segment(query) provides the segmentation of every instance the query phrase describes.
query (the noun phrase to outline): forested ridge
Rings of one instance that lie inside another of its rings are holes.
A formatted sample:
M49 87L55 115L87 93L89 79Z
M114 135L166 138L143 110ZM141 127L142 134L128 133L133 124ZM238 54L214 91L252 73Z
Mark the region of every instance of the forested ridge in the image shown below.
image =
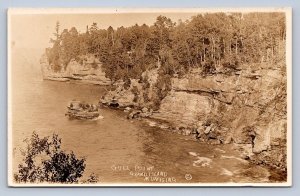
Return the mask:
M94 54L102 63L106 76L114 82L120 79L139 78L143 71L159 66L161 75L167 76L182 75L189 72L190 68L197 68L201 69L204 75L216 73L219 70L227 69L234 70L238 68L240 64L271 63L276 63L284 58L285 54L285 41L286 35L285 14L280 12L268 13L214 13L200 14L186 21L179 21L175 22L164 16L158 16L155 23L150 26L145 24L128 27L124 27L101 29L94 23L86 28L86 32L79 33L75 27L69 29L60 30L60 25L57 21L55 32L55 38L51 40L53 47L45 49L50 64L55 72L66 68L71 60L82 61L79 57L88 54Z
M63 78L86 81L103 80L101 76L109 81L107 85L112 84L100 100L102 105L121 109L128 113L127 119L142 118L148 118L157 120L154 126L161 127L186 136L190 135L198 141L210 144L227 144L234 143L244 147L242 158L258 165L268 165L283 172L281 176L285 181L287 168L287 102L286 48L286 16L284 12L214 13L198 14L185 21L174 21L162 15L158 16L152 25L147 24L124 27L101 29L96 22L91 25L87 25L85 32L78 32L75 27L61 31L59 22L57 22L51 49L47 47L44 66L46 79L54 80ZM90 77L98 71L102 73L97 77ZM99 65L101 69L95 70Z

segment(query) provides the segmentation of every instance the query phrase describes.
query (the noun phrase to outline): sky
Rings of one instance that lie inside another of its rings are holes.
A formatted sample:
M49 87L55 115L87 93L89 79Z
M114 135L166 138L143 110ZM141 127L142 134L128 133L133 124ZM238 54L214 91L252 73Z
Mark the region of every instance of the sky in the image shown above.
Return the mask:
M112 13L109 14L105 13L103 14L23 14L11 15L10 24L10 41L13 47L21 49L36 49L43 50L51 45L49 41L52 36L53 39L53 34L55 30L56 21L60 21L60 30L66 29L70 29L72 27L76 27L78 31L85 32L87 25L91 25L94 21L97 23L99 28L103 28L107 29L111 25L114 29L121 26L125 27L130 26L137 24L141 25L143 24L152 25L155 21L157 16L162 15L166 16L172 19L172 21L176 22L180 19L184 21L190 18L197 13Z

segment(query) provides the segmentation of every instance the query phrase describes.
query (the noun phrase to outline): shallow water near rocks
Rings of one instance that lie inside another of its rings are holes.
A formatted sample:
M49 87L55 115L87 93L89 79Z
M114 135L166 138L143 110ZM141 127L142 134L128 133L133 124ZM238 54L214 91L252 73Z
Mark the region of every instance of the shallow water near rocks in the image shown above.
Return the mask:
M67 82L43 81L37 72L36 74L11 70L14 74L12 80L12 132L13 172L17 171L17 165L23 161L19 149L24 147L23 140L31 136L32 132L36 131L40 136L49 136L56 132L62 139L62 148L68 151L73 151L77 156L86 158L86 167L83 178L95 173L100 179L99 183L205 183L238 182L267 182L269 174L267 169L257 166L253 167L239 157L239 152L233 149L233 145L208 145L194 141L188 136L183 136L167 130L151 126L144 120L127 120L125 112L105 108L101 108L102 119L84 121L76 120L69 120L65 115L69 101L74 99L91 103L98 103L99 99L105 92L105 87Z

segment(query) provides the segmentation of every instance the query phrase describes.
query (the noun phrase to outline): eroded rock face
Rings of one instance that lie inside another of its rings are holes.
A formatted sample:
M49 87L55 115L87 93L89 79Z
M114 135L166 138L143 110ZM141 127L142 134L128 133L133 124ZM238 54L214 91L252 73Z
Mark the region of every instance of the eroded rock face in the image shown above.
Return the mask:
M204 77L200 75L196 75L190 74L185 77L181 79L177 78L173 78L172 81L172 85L173 89L178 91L179 90L193 91L195 92L199 91L210 92L214 91L215 92L230 92L234 85L237 80L236 76L231 76L226 78L226 82L225 84L225 79L221 76L210 76Z
M105 96L101 99L102 104L113 107L120 107L124 108L132 106L137 104L134 101L135 96L132 91L128 90L123 89L125 88L119 87L116 90L112 91L108 91Z
M65 81L72 80L77 80L82 82L103 85L108 85L112 82L107 78L106 79L105 74L102 69L102 65L99 61L95 56L90 54L90 55L81 56L77 62L73 58L65 68L63 66L59 71L55 71L52 66L49 63L47 56L45 54L41 57L40 61L43 77L44 79L49 80Z
M253 127L249 126L245 126L241 129L235 129L238 130L233 132L235 132L233 139L234 142L238 144L251 144L253 143L253 139L257 136L255 131Z
M180 78L176 77L171 78L171 89L165 97L160 101L158 109L149 115L143 116L159 120L172 130L183 135L190 135L199 140L211 144L222 144L235 143L236 145L249 146L249 150L244 158L250 159L250 155L259 159L265 157L269 160L277 160L280 147L285 148L286 140L286 80L285 71L278 67L260 68L253 68L245 67L231 74L217 73L213 75L204 77L195 71ZM156 84L158 81L158 69L145 71L142 75L142 82L131 79L131 86L127 89L121 87L114 91L108 93L104 98L104 103L108 103L114 100L121 107L136 107L130 114L130 118L143 117L142 107L151 108L151 104L156 96ZM263 152L264 156L257 156Z
M256 136L253 142L253 152L256 153L261 153L262 151L266 151L273 147L274 146L279 146L286 145L286 131L287 133L286 120L284 119L277 119L274 121L269 119L268 122L261 122L257 124L256 129Z
M230 75L228 76L221 73L212 76L208 76L204 77L200 75L187 74L184 78L172 78L172 88L176 91L184 91L193 93L197 94L204 93L209 93L213 95L216 100L230 104L233 102L235 97L239 98L243 105L248 106L257 106L264 105L268 102L274 99L278 90L282 85L278 85L287 79L282 72L282 70L278 68L278 69L243 70L241 70L239 75Z
M109 106L113 103L116 103L117 107L123 108L128 107L135 107L141 109L144 107L148 107L153 104L154 97L156 97L155 86L157 82L158 76L158 68L148 70L143 73L140 80L134 79L130 79L130 84L128 87L124 87L124 81L119 81L116 85L114 83L115 89L107 92L105 96L102 97L101 102L105 105Z
M196 94L203 95L210 95L215 100L226 103L232 105L236 105L240 107L244 112L241 111L244 116L249 115L259 116L258 115L257 111L261 110L261 107L266 105L275 98L278 94L280 89L286 80L285 76L281 69L276 69L242 70L239 75L233 75L227 76L223 74L217 74L212 76L204 77L203 76L187 75L185 78L181 79L176 78L172 79L172 88L176 91L183 91ZM203 94L204 91L208 94ZM233 108L236 109L237 107Z
M286 127L286 79L285 72L281 69L276 67L262 69L244 68L236 74L227 75L220 73L210 76L205 77L192 73L187 75L182 78L172 78L172 91L162 100L159 112L152 117L166 121L176 126L188 127L192 127L196 125L196 136L199 140L213 144L234 142L241 145L251 145L251 154L259 154L263 152L269 159L274 160L276 159L273 146L285 146L287 128ZM217 125L213 128L205 122L212 119Z
M154 118L167 121L176 126L190 126L196 123L201 119L205 119L207 115L211 112L212 108L212 101L209 97L205 96L201 96L184 92L177 92L173 91L164 99L162 100L159 111L152 116Z

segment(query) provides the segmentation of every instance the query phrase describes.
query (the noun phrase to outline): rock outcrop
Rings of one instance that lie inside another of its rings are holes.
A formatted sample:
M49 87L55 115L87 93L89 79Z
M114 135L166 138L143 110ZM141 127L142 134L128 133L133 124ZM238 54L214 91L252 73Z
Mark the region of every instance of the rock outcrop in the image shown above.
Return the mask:
M106 79L105 74L102 69L102 65L97 58L93 55L92 54L88 55L81 56L78 60L72 59L68 64L68 65L63 68L59 71L55 71L52 67L52 66L49 62L47 57L45 53L41 58L40 61L41 67L42 69L43 79L48 80L64 81L75 80L87 83L103 85L110 85L111 81L107 78Z
M141 81L131 80L130 85L127 89L120 85L113 91L108 92L106 96L103 97L102 102L107 105L115 104L119 107L126 108L124 107L134 108L133 110L125 109L129 114L129 118L144 117L149 117L157 120L170 129L184 135L191 135L199 140L210 144L233 143L250 147L245 154L244 158L253 157L253 161L261 163L264 158L269 163L276 163L271 166L277 166L283 170L286 162L278 163L279 159L282 161L286 160L286 137L287 127L286 106L287 102L286 97L286 72L283 65L278 65L271 67L264 65L254 65L246 67L245 64L242 68L228 72L219 71L213 75L207 76L201 75L199 71L194 70L180 78L176 77L171 78L171 89L165 97L160 101L158 109L144 116L141 108L146 107L151 108L157 95L158 69L153 69L143 73ZM278 149L283 153L281 158L276 157L279 155Z
M135 79L130 79L129 83L126 88L124 82L120 81L114 84L114 88L106 93L101 99L102 104L113 107L125 108L128 107L134 107L137 109L141 109L145 107L151 107L156 96L155 86L157 82L158 74L158 68L150 70L144 72L139 80Z
M271 67L263 64L247 65L231 71L218 70L213 74L204 76L199 69L192 70L181 77L175 75L168 80L164 80L164 76L159 76L159 68L148 70L142 74L140 79L131 79L126 82L121 82L116 83L114 88L109 91L102 97L101 102L105 105L112 107L122 108L128 115L128 119L137 118L150 118L157 121L150 124L185 135L189 135L198 140L210 144L224 144L233 143L244 148L243 158L249 159L255 163L271 165L273 167L280 168L283 172L286 168L287 99L286 84L287 79L286 74L285 65L277 63ZM171 88L167 87L169 80Z
M199 120L204 119L208 116L215 106L212 102L213 102L212 98L208 96L195 96L195 94L179 91L180 92L172 91L162 100L158 113L154 113L152 117L158 119L170 122L173 126L178 127L182 126L186 127L190 127L196 124Z
M177 126L186 127L190 127L191 130L196 129L195 133L200 140L216 144L233 142L237 144L250 144L252 147L251 153L252 157L258 157L263 154L269 163L276 163L282 168L285 163L280 162L278 157L279 153L275 150L280 146L280 152L284 152L281 156L286 157L286 138L287 127L286 104L286 76L281 67L264 68L258 69L243 69L229 75L218 73L214 75L205 77L193 74L189 74L182 78L172 78L172 91L162 100L160 108L152 117L169 122ZM280 160L285 160L285 158L280 158ZM212 122L215 125L211 126Z
M105 96L102 97L101 102L103 104L111 107L115 107L122 108L138 106L139 105L136 99L136 96L138 96L134 93L139 93L137 92L141 91L141 87L136 80L131 80L129 88L127 89L124 88L124 83L122 82L115 84L115 89L113 90L108 91ZM136 89L136 91L133 90Z
M204 77L199 75L190 74L181 79L177 78L172 78L172 91L162 100L159 112L152 116L156 118L182 124L186 126L209 120L214 120L221 126L229 128L234 136L233 140L237 143L248 143L254 142L254 152L258 152L263 150L268 146L270 146L274 138L280 137L280 134L273 134L284 127L271 125L279 121L282 126L286 120L286 113L284 109L286 104L286 93L284 89L286 78L280 69L272 68L273 69L243 70L228 76L221 73L211 76Z

